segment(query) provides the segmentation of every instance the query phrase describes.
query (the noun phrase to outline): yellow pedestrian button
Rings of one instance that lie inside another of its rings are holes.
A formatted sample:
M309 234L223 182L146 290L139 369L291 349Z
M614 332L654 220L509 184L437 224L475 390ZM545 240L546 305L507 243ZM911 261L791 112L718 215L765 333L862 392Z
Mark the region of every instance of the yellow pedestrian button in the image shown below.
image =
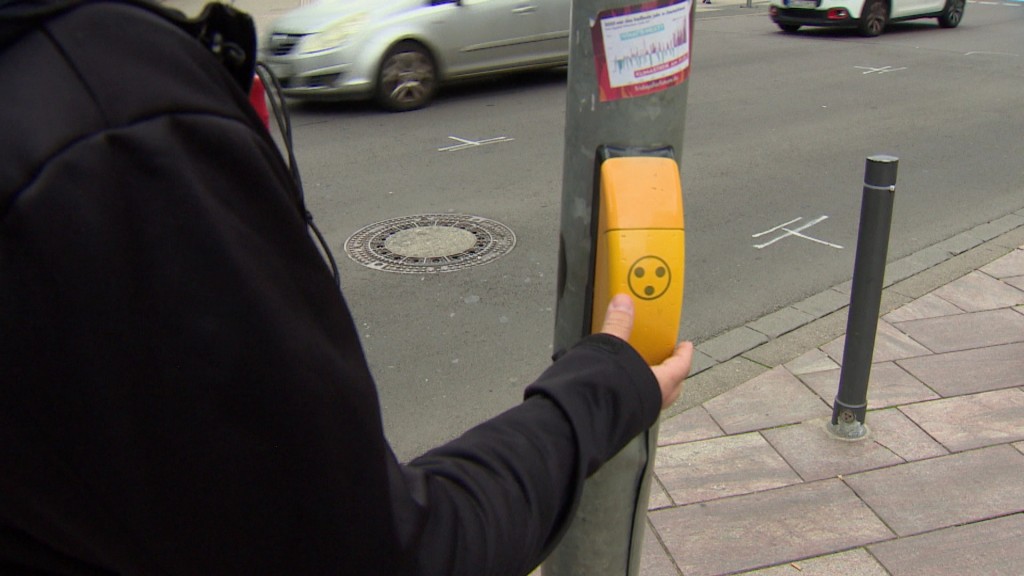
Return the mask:
M646 156L608 158L600 166L600 191L592 317L592 332L600 329L609 300L616 293L626 293L632 295L636 308L635 322L630 342L650 364L658 364L671 354L677 341L684 291L685 243L682 193L677 163L670 158Z

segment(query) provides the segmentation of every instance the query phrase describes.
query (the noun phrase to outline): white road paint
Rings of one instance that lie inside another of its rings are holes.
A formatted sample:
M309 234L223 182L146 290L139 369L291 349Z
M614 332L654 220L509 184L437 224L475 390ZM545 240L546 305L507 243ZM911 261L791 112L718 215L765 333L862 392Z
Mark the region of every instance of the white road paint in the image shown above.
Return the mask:
M437 149L440 152L448 152L462 150L500 142L509 142L515 139L502 136L476 141L465 139L454 136L447 137L460 143L458 144Z
M904 70L908 69L905 67L894 68L890 66L886 66L878 68L865 66L853 66L857 69L864 70L863 74L870 74L874 73L883 74L888 72L892 72Z
M843 246L812 237L802 233L804 231L828 219L828 215L822 215L794 229L789 228L790 225L803 220L803 217L799 217L764 231L752 235L752 238L757 238L782 230L784 233L762 244L755 244L753 247L757 249L763 249L783 239L791 236L807 240L837 249L843 249Z

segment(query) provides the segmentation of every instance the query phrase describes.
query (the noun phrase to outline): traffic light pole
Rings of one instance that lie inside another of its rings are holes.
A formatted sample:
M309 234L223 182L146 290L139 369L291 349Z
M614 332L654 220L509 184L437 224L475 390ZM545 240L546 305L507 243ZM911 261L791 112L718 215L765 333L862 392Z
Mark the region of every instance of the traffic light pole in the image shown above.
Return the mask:
M592 317L596 221L595 203L599 163L598 150L604 146L627 151L673 150L676 159L681 158L692 48L693 0L618 1L612 0L576 0L572 3L559 256L559 271L554 343L556 356L590 333ZM633 441L587 481L575 519L563 540L543 565L544 576L586 575L591 576L638 574L638 570L657 431L656 426Z

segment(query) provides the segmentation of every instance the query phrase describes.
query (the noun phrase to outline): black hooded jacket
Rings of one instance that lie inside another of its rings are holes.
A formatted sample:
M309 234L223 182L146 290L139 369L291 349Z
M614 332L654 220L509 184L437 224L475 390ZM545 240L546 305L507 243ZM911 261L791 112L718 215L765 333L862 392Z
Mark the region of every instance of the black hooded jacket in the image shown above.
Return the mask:
M652 373L628 345L607 335L584 339L528 387L524 403L407 464L399 464L385 440L375 388L346 304L307 233L287 167L235 81L205 47L155 12L129 3L87 3L26 25L13 25L11 5L0 5L0 531L0 574L526 574L555 542L579 498L583 479L657 418L661 397Z

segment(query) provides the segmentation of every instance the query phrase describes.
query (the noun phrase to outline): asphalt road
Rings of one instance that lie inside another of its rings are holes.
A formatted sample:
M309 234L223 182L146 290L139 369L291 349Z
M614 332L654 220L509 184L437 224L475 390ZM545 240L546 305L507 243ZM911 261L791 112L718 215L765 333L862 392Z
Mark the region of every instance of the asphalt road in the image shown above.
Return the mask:
M894 260L1024 206L1024 105L1024 2L969 2L964 20L957 30L942 30L931 20L895 25L880 38L864 39L849 32L805 29L796 35L781 34L768 19L764 3L752 9L700 5L696 25L682 165L687 229L687 283L681 336L699 342L851 278L865 157L882 152L901 158L889 258ZM550 72L449 88L426 110L395 115L364 104L292 105L296 145L309 203L341 266L344 292L354 312L379 387L387 434L400 457L408 458L519 402L524 386L549 364L553 327L565 98L565 73ZM345 257L344 241L360 228L390 218L437 212L478 215L499 221L517 233L514 251L492 263L446 274L406 275L370 270ZM261 25L285 8L285 1L251 0ZM496 142L444 152L460 140ZM797 237L776 228L784 225L807 236Z

